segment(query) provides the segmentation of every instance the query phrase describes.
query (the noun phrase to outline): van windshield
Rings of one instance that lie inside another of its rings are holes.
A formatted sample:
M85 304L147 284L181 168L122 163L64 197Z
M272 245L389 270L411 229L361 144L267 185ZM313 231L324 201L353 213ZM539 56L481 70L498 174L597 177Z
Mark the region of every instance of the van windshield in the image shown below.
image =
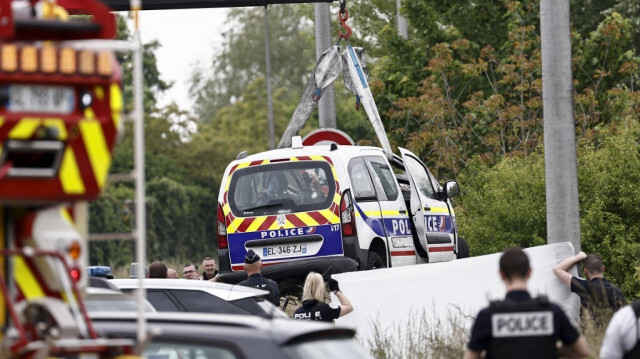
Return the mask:
M329 207L333 201L335 190L335 183L329 163L322 161L298 161L296 162L286 162L246 167L235 171L232 176L228 194L228 200L231 210L236 217L247 217L321 210Z

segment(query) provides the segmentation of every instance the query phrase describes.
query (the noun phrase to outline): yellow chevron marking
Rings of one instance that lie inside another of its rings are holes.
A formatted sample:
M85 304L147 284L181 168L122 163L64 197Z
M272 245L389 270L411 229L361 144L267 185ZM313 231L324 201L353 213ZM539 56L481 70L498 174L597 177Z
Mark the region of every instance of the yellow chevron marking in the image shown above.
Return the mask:
M104 98L104 91L102 87L100 86L95 86L94 89L94 93L98 100L102 101Z
M27 139L31 137L36 130L40 124L40 119L36 118L22 118L13 128L9 133L8 138L13 139Z
M230 207L229 203L225 203L222 207L223 212L226 217L230 212Z
M340 204L341 196L337 193L336 194L335 192L333 201L338 207Z
M255 232L264 222L267 218L268 217L257 217L249 226L246 231L247 232Z
M248 167L251 162L250 161L246 161L248 162L244 162L239 164L238 165L236 168L236 172L239 169L243 168Z
M292 162L296 162L300 161L300 159L296 157L291 157L290 160Z
M79 125L88 155L98 187L102 188L107 177L111 159L102 128L99 121L93 120L84 120L79 122Z
M269 230L276 230L282 228L287 228L285 229L292 228L294 227L287 219L284 226L282 226L277 223L279 221L275 220L268 229Z
M116 128L120 130L121 122L121 114L123 110L123 102L122 93L119 85L115 84L110 85L110 105L112 113L112 117Z
M65 151L60 168L60 172L59 176L61 184L65 193L70 194L82 194L86 191L82 180L75 156L71 148L67 148Z
M2 125L3 125L5 121L3 117L0 116L0 127L2 127Z
M321 214L331 223L337 223L338 221L338 216L335 215L331 210L327 209L323 210L317 211Z
M262 161L261 164L262 165L271 163L270 162L270 160L266 159Z
M296 214L297 218L304 222L306 226L314 226L319 225L317 224L319 223L306 213L305 212L301 212Z
M317 160L327 162L325 158L323 156L315 155L311 155L313 156L308 156L313 160Z
M27 300L32 299L44 297L44 293L42 289L35 278L31 270L21 256L16 256L14 260L14 271L15 275L14 278L23 294Z
M242 223L243 219L239 218L235 218L230 224L227 230L229 233L233 233L237 232L237 230L240 224Z
M92 108L88 107L86 107L84 113L84 117L87 119L95 119L95 114ZM81 122L83 122L82 120Z
M65 124L63 120L59 118L46 118L42 120L44 126L50 127L54 127L58 132L58 138L56 139L63 141L67 139L68 135Z

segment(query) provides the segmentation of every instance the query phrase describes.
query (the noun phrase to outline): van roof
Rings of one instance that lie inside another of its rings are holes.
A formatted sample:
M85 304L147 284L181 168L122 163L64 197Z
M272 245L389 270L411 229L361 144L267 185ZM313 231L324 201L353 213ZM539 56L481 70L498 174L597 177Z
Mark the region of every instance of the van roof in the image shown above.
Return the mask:
M291 148L275 149L250 155L241 159L232 161L232 164L249 161L272 159L286 158L298 156L308 156L315 155L334 156L338 153L342 153L346 152L351 153L355 153L363 151L369 151L371 150L383 152L382 148L371 146L353 146L337 145L337 150L331 150L331 146L327 145L314 145L312 146L304 146L300 148Z

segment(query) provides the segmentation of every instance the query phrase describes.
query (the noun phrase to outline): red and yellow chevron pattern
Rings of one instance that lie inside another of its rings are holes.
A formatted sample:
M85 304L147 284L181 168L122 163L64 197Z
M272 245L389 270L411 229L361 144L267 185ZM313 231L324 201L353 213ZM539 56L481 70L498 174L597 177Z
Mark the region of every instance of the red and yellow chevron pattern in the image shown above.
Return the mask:
M121 123L120 117L123 108L122 95L119 83L106 84L96 85L91 89L92 99L91 106L84 109L65 116L27 116L8 112L0 111L0 141L4 143L9 140L34 141L41 139L43 129L50 129L49 133L54 133L55 138L46 137L47 140L64 142L63 154L55 176L48 178L31 178L4 176L0 177L0 199L12 201L62 201L82 199L93 199L99 196L107 178L113 151ZM8 165L4 160L2 166Z
M317 211L290 213L285 215L286 220L284 224L278 224L276 215L254 217L240 218L235 217L232 213L228 201L228 191L233 173L239 169L252 166L268 164L273 162L296 161L327 161L329 164L335 180L337 176L333 163L329 157L323 156L298 156L283 159L273 160L249 161L238 164L231 169L225 185L225 191L223 197L223 211L225 215L228 234L243 232L251 232L280 229L314 226L339 223L341 194L338 181L335 182L335 191L333 201L328 209Z

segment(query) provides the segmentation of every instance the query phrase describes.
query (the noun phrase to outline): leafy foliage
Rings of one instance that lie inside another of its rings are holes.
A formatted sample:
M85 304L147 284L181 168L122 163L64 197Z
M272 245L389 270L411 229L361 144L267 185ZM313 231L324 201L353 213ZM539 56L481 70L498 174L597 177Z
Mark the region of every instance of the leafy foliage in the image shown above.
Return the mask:
M640 227L636 220L640 214L640 204L635 200L640 194L640 155L638 143L640 127L636 118L620 123L611 124L602 134L598 143L582 140L578 152L578 168L581 236L583 250L588 253L597 253L604 258L607 278L622 287L627 298L633 298L640 294L640 282L636 274L640 249ZM474 255L494 253L513 245L528 247L546 243L546 223L544 157L539 151L528 156L508 158L491 167L476 160L462 172L460 180L464 185L464 192L460 199L458 213L460 230L468 241Z

